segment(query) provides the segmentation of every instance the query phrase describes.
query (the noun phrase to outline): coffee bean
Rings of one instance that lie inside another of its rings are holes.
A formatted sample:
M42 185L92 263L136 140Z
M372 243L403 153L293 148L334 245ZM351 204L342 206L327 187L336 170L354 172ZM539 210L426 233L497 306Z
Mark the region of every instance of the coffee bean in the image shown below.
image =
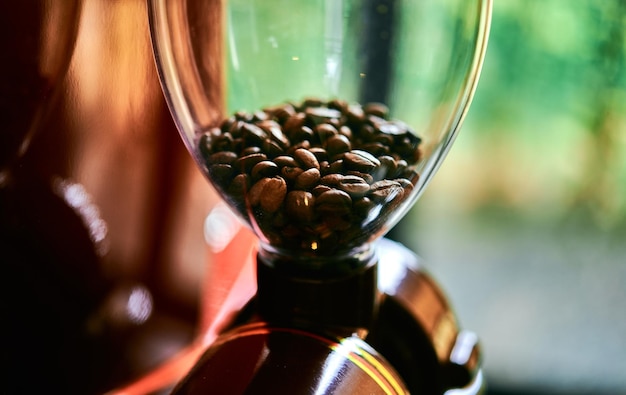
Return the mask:
M362 123L365 117L365 114L361 106L355 105L349 105L348 108L346 115L349 123L357 124Z
M234 175L234 170L232 166L228 164L219 164L214 164L208 167L209 177L219 186L223 188L227 188L229 186Z
M272 118L276 119L278 122L283 123L290 117L296 113L294 107L290 104L286 104L279 106L265 109L265 112Z
M274 158L276 157L284 154L284 149L275 142L268 139L264 141L262 147L262 151L270 158Z
M306 114L302 113L297 113L290 116L285 122L283 126L284 131L290 139L294 139L293 134L301 131L301 129L304 125L306 117ZM313 135L313 131L309 128L311 136Z
M304 191L292 191L287 194L285 205L286 213L297 220L305 223L309 223L313 221L315 217L315 213L314 209L315 203L315 198L312 193Z
M321 162L323 161L327 161L328 159L328 155L327 150L321 147L313 147L308 150L313 154L314 154L320 164L320 168L321 166Z
M335 172L334 172L320 178L320 184L330 186L335 186L339 184L344 177L343 175Z
M271 179L270 177L266 177L261 179L254 183L247 194L248 203L253 207L256 207L260 205L261 196L265 193L265 188L269 183Z
M227 192L229 195L239 199L244 197L245 193L249 190L250 186L250 178L248 174L242 173L235 176L232 181L228 187Z
M264 177L273 177L279 173L279 167L272 161L265 160L261 161L254 166L251 171L251 175L253 180L257 180Z
M230 165L234 163L238 158L237 154L231 151L221 151L216 153L209 156L208 163L211 164L226 164Z
M329 108L323 107L307 107L304 111L307 117L313 124L318 125L324 123L329 123L332 119L336 119L341 117L341 112L337 110Z
M248 155L261 153L264 151L259 147L255 146L251 146L243 149L240 153L241 156L248 156Z
M374 204L368 197L361 197L361 198L354 201L353 206L354 211L357 216L357 218L365 218L372 208L373 208Z
M320 184L320 185L315 186L312 191L312 192L314 196L318 196L325 192L332 190L333 189L329 186Z
M371 200L377 203L387 203L391 201L399 195L403 194L403 189L400 183L396 181L390 180L382 180L378 181L371 185L370 190L368 196Z
M372 175L368 173L364 173L356 171L347 171L345 175L348 176L356 176L362 179L369 185L370 185L376 181Z
M259 124L257 123L262 122L268 120L268 115L266 112L262 111L255 111L252 115L252 117L250 121Z
M286 155L282 155L273 159L274 163L275 163L280 167L298 167L298 163L297 162L293 157Z
M260 206L265 212L272 213L276 212L282 205L287 193L287 185L284 179L280 177L267 178L268 181L263 185L262 192L259 201Z
M347 175L342 177L337 186L339 189L349 194L352 198L364 196L370 190L370 186L363 178L353 175Z
M296 177L294 187L296 189L300 189L307 190L311 188L315 185L320 181L320 171L314 167L302 172L302 173Z
M352 170L369 173L378 167L380 163L376 157L369 153L365 151L359 150L353 150L349 152L346 152L343 156L344 165L347 169Z
M389 153L390 150L388 145L385 145L379 142L370 142L368 143L360 144L358 148L363 151L365 151L376 157L378 156L390 154Z
M283 133L281 126L276 122L272 120L264 120L266 121L259 122L258 125L263 131L265 131L272 141L279 145L282 149L286 149L290 146L290 142L288 138Z
M307 151L311 148L311 144L309 140L305 140L294 144L288 149L287 153L290 155L294 156L296 150L301 149Z
M380 161L380 166L372 174L375 180L378 181L387 178L394 178L396 174L397 170L397 165L396 160L392 157L388 155L383 155L376 158Z
M281 168L280 172L283 177L287 180L293 183L304 171L303 169L299 167L294 167L286 166Z
M320 141L323 145L325 141L333 136L337 135L338 133L337 129L331 124L327 123L323 123L318 125L315 127L315 133L319 141Z
M301 105L301 109L305 109L308 107L319 107L323 105L324 104L322 100L318 98L314 97L309 97L304 99Z
M267 187L265 188L265 192L261 199L261 207L268 212L272 213L278 210L282 205L286 195L287 191L287 186L285 180L280 177L274 177Z
M241 128L242 136L247 146L262 146L263 142L268 136L266 132L262 129L254 124L249 123L245 123Z
M319 195L316 200L316 209L320 212L331 216L335 215L340 216L348 214L351 212L352 199L351 199L350 195L343 191L335 189L332 189Z
M324 145L328 153L331 157L351 150L351 144L349 140L345 135L337 134L332 136L326 141Z
M217 137L212 143L212 152L229 151L233 151L233 136L229 133L224 133Z
M342 173L344 170L344 161L341 159L340 159L333 161L330 165L330 173Z
M345 101L338 99L334 99L330 101L329 101L327 105L328 108L340 111L342 113L346 112L348 107L348 103Z
M239 170L243 173L250 173L253 167L258 163L262 161L267 160L267 156L262 153L253 153L248 155L241 157L234 163L234 167Z
M319 163L317 159L314 154L313 154L307 149L301 148L297 148L294 153L294 158L301 164L304 169L315 168L319 170Z
M389 111L388 107L385 105L381 103L368 103L363 106L363 110L365 114L369 115L373 115L382 118L387 118Z
M339 134L340 134L348 138L348 140L351 140L353 138L353 134L351 128L345 125L341 125L339 129Z

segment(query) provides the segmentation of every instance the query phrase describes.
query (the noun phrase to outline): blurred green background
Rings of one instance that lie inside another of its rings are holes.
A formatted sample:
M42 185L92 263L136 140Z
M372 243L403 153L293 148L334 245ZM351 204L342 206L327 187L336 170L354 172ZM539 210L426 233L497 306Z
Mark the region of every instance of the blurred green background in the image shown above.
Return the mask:
M485 354L484 365L492 393L626 394L626 0L495 0L489 47L478 89L464 127L442 168L417 205L391 234L423 256L426 266L447 291L464 327L479 333Z

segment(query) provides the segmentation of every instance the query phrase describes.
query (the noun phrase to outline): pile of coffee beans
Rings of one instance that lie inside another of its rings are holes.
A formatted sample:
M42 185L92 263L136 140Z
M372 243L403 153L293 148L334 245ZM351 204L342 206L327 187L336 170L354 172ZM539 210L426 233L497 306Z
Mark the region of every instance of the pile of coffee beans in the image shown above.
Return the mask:
M409 196L419 177L415 167L421 158L421 140L409 126L402 122L389 119L387 106L377 103L358 105L336 100L326 102L315 99L308 99L299 104L286 104L253 113L237 112L219 125L200 134L197 146L211 180L226 200L273 246L305 254L326 255L360 244L381 228L393 210Z

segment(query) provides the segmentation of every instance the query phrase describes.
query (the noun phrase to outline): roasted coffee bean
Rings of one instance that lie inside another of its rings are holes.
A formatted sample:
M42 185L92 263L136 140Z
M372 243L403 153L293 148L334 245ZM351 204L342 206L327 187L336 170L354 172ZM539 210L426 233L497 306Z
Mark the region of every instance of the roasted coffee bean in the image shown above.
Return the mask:
M227 118L220 123L219 130L223 133L229 132L232 125L237 121L235 117L233 116Z
M269 140L265 140L263 143L262 149L265 154L270 158L274 158L278 156L283 155L285 152L282 147L277 144L276 142Z
M348 108L348 103L345 101L338 99L333 99L328 102L327 107L336 110L340 111L342 113L346 112Z
M354 170L367 173L371 172L375 169L381 165L378 159L371 154L365 151L359 150L351 150L353 151L347 152L343 155L343 159L345 168L350 170Z
M251 171L252 180L257 180L264 177L272 177L278 174L280 170L277 164L271 161L265 160L261 161L254 166Z
M308 150L313 154L314 154L320 164L320 168L321 166L321 162L329 160L328 159L328 155L327 150L321 147L313 147Z
M260 147L252 146L242 149L240 153L241 156L249 156L247 155L262 153L263 151Z
M345 125L341 125L338 131L339 133L340 134L348 138L348 140L351 140L353 138L353 134L351 128Z
M288 118L296 113L294 107L290 104L286 104L284 105L268 108L264 110L270 118L274 118L280 123L284 123Z
M357 217L361 219L366 217L369 212L373 208L374 204L369 198L364 196L354 201L353 205L353 209Z
M347 171L345 176L356 176L362 179L369 185L370 185L375 182L374 178L371 174L354 171Z
M333 119L337 119L341 117L341 112L337 110L329 108L323 107L307 107L304 111L307 117L313 124L318 125L324 123L330 123Z
M340 216L348 214L351 212L352 200L349 194L340 190L332 189L321 194L317 197L315 206L317 210L327 216L331 216L335 215Z
M409 171L407 161L403 159L401 159L396 161L396 165L397 167L396 172L393 176L393 177L391 175L386 178L390 178L402 177L403 174L407 171ZM408 177L403 177L405 178L410 178Z
M417 183L420 177L419 173L417 171L414 167L407 167L405 170L400 173L397 177L407 179L412 181L412 183Z
M365 114L361 106L355 105L349 105L346 114L348 122L354 124L358 124L362 122L365 118Z
M303 141L295 144L290 147L287 152L290 155L294 156L296 150L301 149L307 151L311 148L311 144L309 140L305 140Z
M204 132L200 137L198 141L198 150L199 150L202 157L205 158L209 157L212 153L213 146L212 145L212 137L210 133L211 132Z
M250 186L250 178L248 174L242 173L235 176L232 181L228 187L227 192L229 195L234 197L238 199L244 197L245 193L249 190Z
M244 111L237 111L236 113L235 111L234 117L238 120L244 121L247 122L251 121L252 117L251 114L248 113Z
M234 176L234 171L232 166L228 164L218 164L209 165L208 170L210 178L219 186L223 188L227 188Z
M388 155L383 155L376 158L380 161L380 165L372 175L376 181L378 181L387 178L394 178L397 173L397 165L396 160L392 157Z
M390 151L389 146L383 144L378 142L368 142L370 143L366 143L359 145L359 149L367 152L374 156L380 156L389 154Z
M387 118L389 111L388 107L385 105L381 103L368 103L363 106L363 110L365 114L369 115L373 115L382 118Z
M372 142L381 144L386 147L387 151L389 151L391 146L393 146L394 142L394 140L393 136L387 134L381 133L376 135L375 135L373 139L374 141Z
M234 138L232 141L232 146L231 151L236 152L241 152L244 148L245 150L245 143L243 138L239 137L238 138Z
M270 181L264 189L264 193L260 201L261 206L266 212L272 213L278 210L282 205L284 200L287 193L287 187L286 183L284 179L280 177L275 177L270 179Z
M314 196L318 196L325 192L332 190L333 189L329 186L320 184L320 185L315 186L312 191L312 192Z
M285 122L283 126L284 131L290 139L294 139L294 133L298 133L305 124L306 114L300 112L290 116ZM314 134L310 128L308 129L311 130L311 136Z
M294 187L296 189L308 190L318 183L320 180L320 171L314 167L302 172L302 173L296 177Z
M371 185L370 190L368 196L371 200L377 203L387 203L391 201L399 195L403 194L403 189L400 183L396 181L390 180L382 180L378 181Z
M274 163L275 163L280 167L286 167L284 166L291 167L298 167L298 163L297 162L292 156L286 155L282 155L273 159Z
M261 129L267 133L271 140L278 144L281 148L286 149L290 146L290 142L283 132L281 126L276 122L272 120L266 120L257 124Z
M268 138L268 134L262 129L254 124L249 123L245 123L241 128L242 136L247 146L261 146L264 140Z
M377 129L381 132L382 136L402 136L408 133L406 129L401 124L392 122L383 122L377 125Z
M323 144L328 139L338 134L336 127L329 123L324 123L317 125L315 128L315 133L319 141Z
M303 169L299 167L294 167L286 166L281 168L280 172L283 177L287 180L293 183L304 171Z
M393 180L397 182L403 187L404 190L404 193L406 193L413 189L414 185L409 179L403 178L398 178L396 179Z
M253 207L256 207L260 205L260 199L264 192L265 187L270 183L271 177L267 177L259 180L252 185L247 194L248 203Z
M344 177L342 174L338 173L332 173L320 178L320 184L330 186L335 186L339 184Z
M227 133L229 133L234 137L240 137L242 134L242 128L247 123L241 120L235 119L230 125L229 129L228 129Z
M321 176L325 176L325 175L329 174L330 170L330 163L326 160L322 160L324 161L320 161L320 172Z
M329 155L332 157L338 154L344 153L351 150L351 144L349 139L345 135L337 134L332 136L326 141L324 145Z
M314 208L316 200L312 193L304 191L292 191L287 194L285 205L286 213L297 220L305 223L309 223L313 221L315 217L315 213Z
M224 133L217 137L216 137L212 143L212 152L229 151L234 151L233 138L230 133Z
M294 159L301 164L304 169L315 168L319 170L319 163L317 159L314 154L313 154L307 149L301 148L297 148L294 153Z
M314 97L306 97L301 104L301 108L304 109L308 107L319 107L323 105L324 103L321 99Z
M341 178L337 185L337 188L349 194L353 198L357 197L361 197L368 193L370 189L370 185L362 178L355 175L346 175Z
M234 163L234 167L243 173L250 173L253 167L258 163L262 161L267 160L267 156L262 153L254 153L241 157Z
M264 178L258 181L253 187L255 200L253 201L250 195L250 203L254 206L256 202L261 208L264 211L268 213L275 213L282 205L287 193L287 185L285 181L282 177L274 177L270 178ZM250 194L252 195L252 189Z
M331 163L330 164L330 173L342 173L344 170L344 164L343 166L344 161L341 159L337 159L339 160L335 160Z
M366 124L362 124L359 129L359 133L358 135L360 140L366 143L374 141L375 136L376 137L377 133L376 129L371 125Z
M231 151L223 151L215 153L209 156L208 163L211 164L227 164L231 165L237 160L238 156L237 154Z

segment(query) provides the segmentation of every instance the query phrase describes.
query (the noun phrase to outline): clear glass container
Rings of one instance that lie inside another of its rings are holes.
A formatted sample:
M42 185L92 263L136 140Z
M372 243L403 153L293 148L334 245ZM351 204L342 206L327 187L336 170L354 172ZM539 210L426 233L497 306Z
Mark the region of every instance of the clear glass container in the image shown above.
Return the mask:
M381 349L406 382L415 371L428 372L427 365L445 372L452 364L450 354L461 335L439 290L423 279L414 256L380 241L418 199L444 159L456 137L476 89L486 48L491 10L491 0L402 1L348 0L283 1L235 0L223 2L183 0L149 0L149 12L154 52L165 97L183 140L204 175L247 227L259 238L256 273L258 289L250 311L245 309L233 325L258 321L274 327L300 329L335 339L360 338ZM204 357L194 369L178 393L192 393L202 378L194 375L212 362ZM402 355L405 345L423 346L425 365ZM428 383L440 389L468 384L468 380L454 379L446 384ZM384 287L378 278L391 272L398 274L391 286ZM476 358L472 357L471 375L465 364L459 377L476 377ZM239 337L216 342L218 348ZM399 268L393 269L393 257L399 257ZM420 383L408 387L419 393ZM433 319L423 309L438 313ZM476 355L473 341L468 354Z

